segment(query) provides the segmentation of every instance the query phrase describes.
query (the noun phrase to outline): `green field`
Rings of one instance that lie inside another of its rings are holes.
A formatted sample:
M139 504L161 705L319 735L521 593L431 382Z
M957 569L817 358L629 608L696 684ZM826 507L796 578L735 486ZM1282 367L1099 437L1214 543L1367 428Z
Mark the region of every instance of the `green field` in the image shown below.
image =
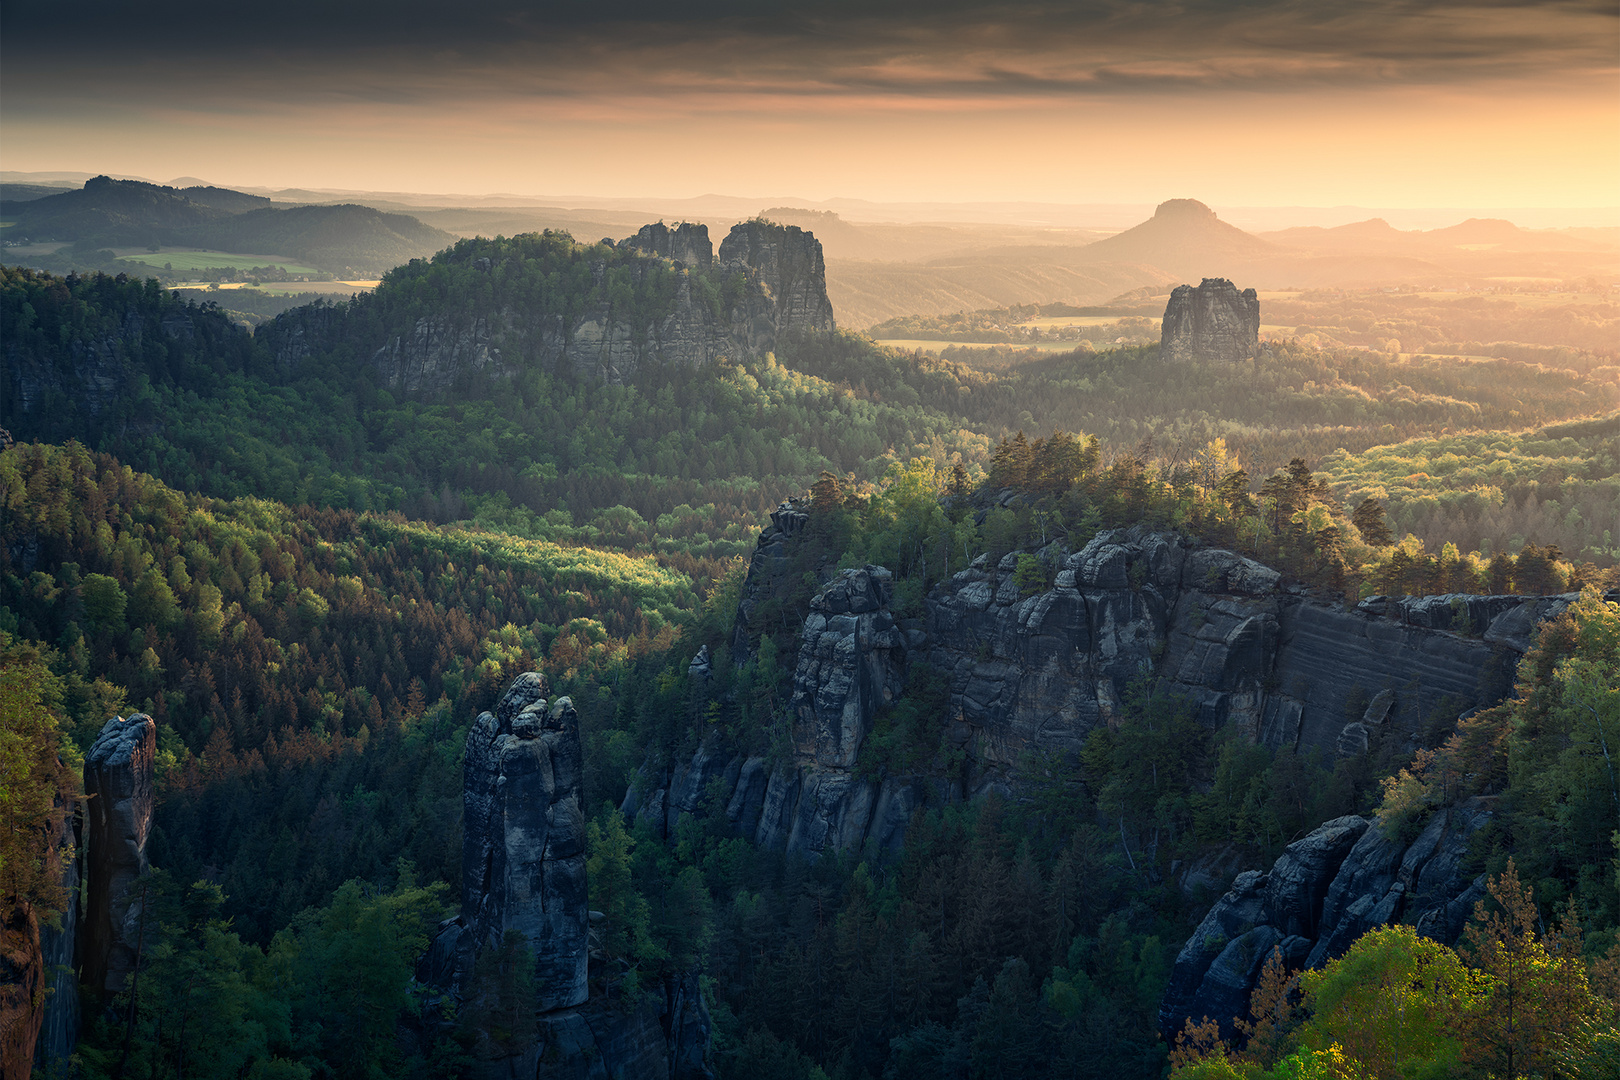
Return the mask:
M1058 353L1075 351L1082 344L1077 341L1054 341L999 343L966 342L920 339L875 339L879 345L910 351L938 353L943 349L950 347L979 350L1012 348L1022 350L1029 349Z
M301 274L321 273L318 269L297 264L282 256L237 254L203 251L162 251L157 253L127 250L119 252L121 262L154 270L163 270L166 263L174 271L187 271L218 267L228 267L242 270L271 265L279 266L288 273Z

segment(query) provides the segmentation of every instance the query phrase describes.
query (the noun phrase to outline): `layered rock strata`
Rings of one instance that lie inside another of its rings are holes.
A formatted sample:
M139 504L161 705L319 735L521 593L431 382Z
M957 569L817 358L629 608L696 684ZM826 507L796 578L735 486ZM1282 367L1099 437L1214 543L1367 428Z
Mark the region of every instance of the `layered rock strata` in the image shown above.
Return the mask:
M1135 529L1103 532L1076 553L1054 544L1034 554L1049 576L1045 588L1019 584L1016 552L993 564L982 558L928 594L921 618L897 620L889 607L890 578L880 566L846 571L823 586L804 621L791 698L792 756L777 764L729 753L711 739L624 805L668 836L716 780L732 827L758 844L812 857L826 848L896 847L914 809L1014 787L1018 764L1027 752L1074 753L1094 727L1116 715L1132 681L1146 674L1192 703L1200 722L1230 728L1254 743L1333 756L1359 755L1378 745L1414 751L1419 733L1502 698L1531 628L1569 602L1571 597L1465 597L1367 601L1352 610L1283 584L1278 572L1231 551L1198 546L1173 535ZM946 737L967 759L960 775L876 776L858 769L859 748L877 711L901 693L914 660L942 672L950 685ZM734 633L733 656L747 657L759 607L792 562L797 536L808 520L801 510L784 505L754 551Z
M1162 1035L1171 1042L1190 1020L1215 1019L1230 1040L1236 1018L1246 1018L1253 988L1274 950L1289 969L1314 968L1344 953L1361 935L1376 927L1402 922L1414 925L1421 934L1454 944L1485 890L1483 878L1466 879L1460 872L1472 836L1490 817L1487 800L1479 799L1437 813L1411 843L1388 837L1376 823L1355 815L1328 821L1288 848L1269 870L1240 873L1179 952L1158 1017Z
M1223 278L1204 278L1198 288L1183 284L1172 291L1163 319L1161 337L1161 357L1172 360L1210 360L1235 361L1253 358L1258 353L1259 303L1254 288L1239 291L1231 281Z
M154 767L156 747L156 723L149 715L139 713L109 720L86 756L84 774L88 844L86 861L87 901L83 931L82 981L93 993L109 995L121 991L135 965L141 942L141 904L138 882L149 870L146 848L154 810Z

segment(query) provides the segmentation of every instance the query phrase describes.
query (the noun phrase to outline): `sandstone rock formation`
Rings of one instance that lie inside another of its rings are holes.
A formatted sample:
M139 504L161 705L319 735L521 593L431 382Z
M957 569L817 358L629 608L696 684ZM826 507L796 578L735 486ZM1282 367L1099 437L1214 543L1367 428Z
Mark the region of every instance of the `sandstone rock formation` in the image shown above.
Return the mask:
M719 261L729 270L746 274L763 293L766 304L751 305L750 324L744 332L746 339L760 349L770 348L776 337L791 329L834 330L834 314L826 291L823 247L809 231L756 218L734 226L719 248Z
M86 864L87 898L83 936L82 982L96 994L119 993L135 964L141 935L140 924L142 910L137 881L149 871L146 848L154 811L154 766L156 746L156 724L151 717L137 712L128 718L110 718L86 756L84 778L88 840Z
M585 379L621 384L645 365L699 366L723 357L758 356L771 349L783 333L834 329L821 245L810 232L756 220L736 225L713 257L706 226L651 224L616 245L645 255L629 267L638 284L653 267L668 259L680 271L672 296L656 311L631 314L600 291L568 319L506 307L497 311L442 311L419 317L409 329L380 342L370 339L348 342L368 356L383 385L394 393L429 396L512 378L522 367L566 368ZM338 309L320 306L296 309L259 328L258 335L275 353L278 370L290 375L304 358L345 342L351 331ZM590 267L595 285L606 279L607 263L598 259ZM724 301L717 307L711 292L722 277ZM494 269L484 257L473 268L486 274Z
M580 740L577 713L567 696L548 703L544 677L529 672L516 678L492 711L479 715L469 732L465 748L462 915L445 923L418 967L418 980L471 1005L481 991L472 977L479 950L499 948L507 930L521 931L535 960L537 1039L512 1057L480 1064L486 1077L555 1077L701 1080L710 1075L704 1063L711 1027L693 976L666 981L629 1012L588 998L589 949Z
M1262 969L1275 948L1290 969L1314 968L1344 953L1357 938L1376 927L1401 922L1413 924L1419 932L1448 944L1456 942L1477 900L1486 895L1483 878L1468 880L1458 874L1470 837L1490 818L1484 798L1438 812L1410 844L1386 836L1376 823L1354 815L1327 822L1289 847L1268 872L1250 871L1239 874L1180 951L1158 1016L1162 1035L1171 1042L1189 1020L1216 1019L1225 1038L1232 1038L1235 1018L1247 1018L1250 995Z
M1197 288L1186 285L1178 286L1171 294L1163 320L1161 338L1161 357L1172 360L1212 360L1235 361L1252 358L1258 353L1259 303L1254 288L1239 292L1232 282L1223 278L1204 278Z
M635 236L619 242L619 246L632 248L647 254L669 259L683 267L704 271L711 269L714 260L713 249L706 225L682 222L672 229L661 222L643 226Z
M465 982L478 949L498 949L507 930L522 931L534 955L538 1007L542 1013L582 1004L587 998L587 907L581 778L582 764L577 715L566 696L547 706L544 680L534 672L520 676L501 698L494 713L481 713L468 733L465 754L462 929L457 952L462 956L461 977Z
M1013 787L1020 759L1029 751L1071 753L1118 709L1130 682L1145 671L1192 701L1199 720L1272 748L1289 747L1337 756L1363 753L1375 744L1413 750L1423 724L1500 700L1535 622L1559 611L1571 597L1465 597L1367 601L1351 611L1282 584L1278 572L1237 554L1138 528L1101 533L1078 553L1053 545L1035 554L1048 568L1050 587L1026 593L1015 580L1016 554L993 565L982 559L930 592L922 619L896 620L888 607L890 580L879 566L846 571L824 585L805 620L790 704L793 755L777 765L728 753L713 739L625 802L625 811L648 819L666 836L718 778L732 827L758 844L812 857L822 850L897 847L914 809ZM950 684L946 736L968 759L959 778L869 775L857 769L858 749L877 710L902 690L910 664L919 659L944 674ZM753 555L734 633L733 657L745 657L761 629L752 623L775 577L787 574L806 515L784 504Z

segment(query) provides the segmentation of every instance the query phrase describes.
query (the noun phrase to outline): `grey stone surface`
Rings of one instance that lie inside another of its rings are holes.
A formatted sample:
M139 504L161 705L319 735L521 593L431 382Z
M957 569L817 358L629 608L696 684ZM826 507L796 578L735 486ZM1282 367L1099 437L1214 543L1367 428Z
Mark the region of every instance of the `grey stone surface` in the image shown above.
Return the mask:
M1250 359L1258 353L1259 303L1254 288L1239 291L1231 281L1223 278L1204 278L1197 288L1184 284L1172 291L1163 320L1161 332L1161 357L1172 360L1213 360L1234 361Z
M541 1012L583 1004L587 996L587 921L583 810L580 792L582 766L577 714L566 696L546 706L543 680L531 673L519 677L501 698L494 713L480 714L469 733L465 752L462 932L457 942L460 979L468 979L478 949L498 948L505 933L512 928L523 933L535 957L535 983Z
M1216 1019L1229 1036L1233 1019L1244 1016L1261 964L1248 964L1253 950L1228 958L1223 951L1238 943L1238 932L1284 944L1285 961L1294 968L1317 967L1346 951L1355 940L1373 928L1399 922L1414 925L1418 932L1449 944L1455 943L1484 888L1482 880L1462 878L1460 869L1473 834L1490 818L1486 800L1477 799L1435 814L1411 843L1388 837L1376 823L1354 815L1329 821L1289 847L1266 874L1251 870L1238 875L1231 890L1215 904L1178 955L1159 1014L1161 1034L1171 1042L1189 1020Z
M135 961L142 911L136 884L149 870L146 849L155 805L154 776L157 725L151 717L139 713L109 720L86 756L84 773L88 840L86 865L87 895L84 930L82 980L97 994L121 991Z

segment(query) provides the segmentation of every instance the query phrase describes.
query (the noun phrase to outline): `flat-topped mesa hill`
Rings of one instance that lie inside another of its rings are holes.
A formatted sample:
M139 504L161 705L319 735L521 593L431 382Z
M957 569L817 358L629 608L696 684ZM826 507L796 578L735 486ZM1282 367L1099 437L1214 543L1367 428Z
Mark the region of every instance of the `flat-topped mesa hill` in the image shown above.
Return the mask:
M391 392L419 396L504 382L525 369L567 370L579 377L621 384L647 365L698 366L723 357L761 356L785 333L834 330L821 245L808 231L755 218L734 226L715 256L704 224L648 225L624 241L581 245L560 231L461 241L430 260L417 260L389 272L375 291L341 307L315 306L286 313L259 330L284 375L338 347L367 360Z

